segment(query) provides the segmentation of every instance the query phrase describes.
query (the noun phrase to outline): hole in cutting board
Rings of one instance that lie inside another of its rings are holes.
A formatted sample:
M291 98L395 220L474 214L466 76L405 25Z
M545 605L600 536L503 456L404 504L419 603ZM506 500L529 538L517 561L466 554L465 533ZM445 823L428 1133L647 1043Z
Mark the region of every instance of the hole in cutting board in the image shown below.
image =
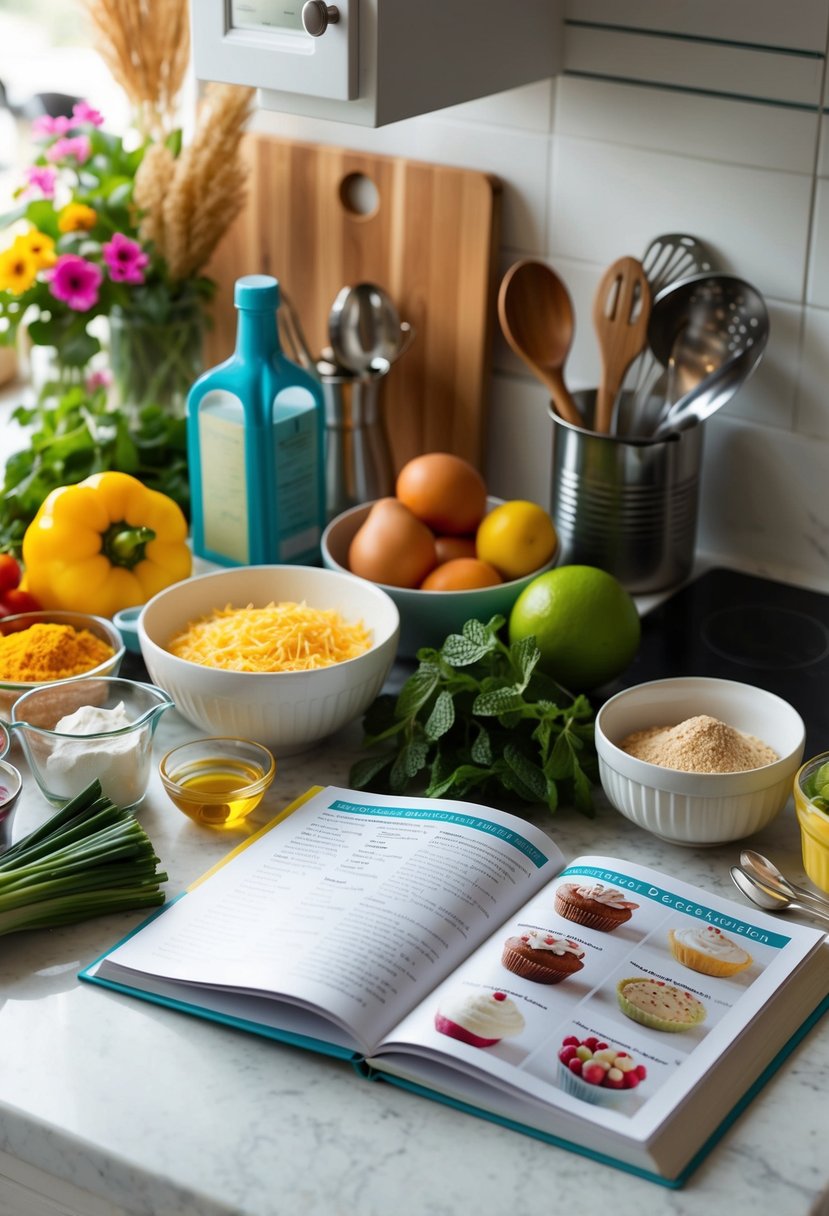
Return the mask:
M346 211L357 217L367 218L376 213L379 208L380 199L378 190L374 182L367 175L360 173L350 173L341 181L339 192L341 202Z

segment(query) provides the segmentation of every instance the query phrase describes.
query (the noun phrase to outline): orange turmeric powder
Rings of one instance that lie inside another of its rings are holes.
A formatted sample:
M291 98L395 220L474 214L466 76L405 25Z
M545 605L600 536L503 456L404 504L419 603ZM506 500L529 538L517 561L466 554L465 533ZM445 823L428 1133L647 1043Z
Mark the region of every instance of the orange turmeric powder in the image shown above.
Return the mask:
M112 647L85 629L78 630L69 625L50 623L35 623L27 628L0 637L0 680L20 682L49 682L79 675L96 667L114 654Z

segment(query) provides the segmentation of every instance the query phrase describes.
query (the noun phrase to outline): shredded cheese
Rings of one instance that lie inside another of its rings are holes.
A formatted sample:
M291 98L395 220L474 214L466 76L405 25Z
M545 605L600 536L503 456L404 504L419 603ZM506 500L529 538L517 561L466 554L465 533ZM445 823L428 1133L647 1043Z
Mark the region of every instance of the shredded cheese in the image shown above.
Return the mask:
M356 657L369 649L372 643L372 635L362 622L348 623L336 611L308 607L305 603L271 603L263 608L226 606L190 623L169 641L167 649L177 657L206 666L240 672L280 672L318 669Z

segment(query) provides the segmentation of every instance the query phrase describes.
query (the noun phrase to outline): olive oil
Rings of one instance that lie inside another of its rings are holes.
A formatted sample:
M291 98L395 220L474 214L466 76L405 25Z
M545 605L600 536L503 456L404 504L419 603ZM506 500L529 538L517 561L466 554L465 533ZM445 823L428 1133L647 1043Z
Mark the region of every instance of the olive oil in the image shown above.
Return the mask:
M239 826L261 800L264 792L261 783L263 772L258 766L216 758L202 760L189 765L183 770L172 775L180 787L178 796L172 795L179 808L196 821L212 827L234 828Z

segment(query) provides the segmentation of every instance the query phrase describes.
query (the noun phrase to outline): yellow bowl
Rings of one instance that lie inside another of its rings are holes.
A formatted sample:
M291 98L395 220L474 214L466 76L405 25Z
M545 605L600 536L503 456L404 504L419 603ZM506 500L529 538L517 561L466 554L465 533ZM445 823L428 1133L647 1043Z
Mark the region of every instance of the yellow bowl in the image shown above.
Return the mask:
M193 820L204 826L226 830L239 828L260 803L275 776L276 763L271 751L256 742L229 737L208 737L174 747L160 761L159 772L165 791L176 806Z
M829 752L825 752L806 762L796 773L794 781L794 802L801 833L802 854L805 871L810 880L823 891L829 892L829 814L816 805L807 792L811 780L823 764L829 764Z

